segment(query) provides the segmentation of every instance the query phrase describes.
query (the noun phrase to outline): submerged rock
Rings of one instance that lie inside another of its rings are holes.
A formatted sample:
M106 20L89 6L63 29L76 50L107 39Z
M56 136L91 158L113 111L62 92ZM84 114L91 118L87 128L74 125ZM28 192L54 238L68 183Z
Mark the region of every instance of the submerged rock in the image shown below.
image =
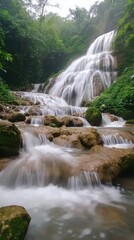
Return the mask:
M7 121L0 121L0 157L3 157L14 156L18 155L19 151L22 141L21 134L17 127L13 124Z
M29 224L31 219L29 215L23 207L19 206L6 206L8 207L4 207L0 208L0 239L3 240L22 240L24 239L28 229Z

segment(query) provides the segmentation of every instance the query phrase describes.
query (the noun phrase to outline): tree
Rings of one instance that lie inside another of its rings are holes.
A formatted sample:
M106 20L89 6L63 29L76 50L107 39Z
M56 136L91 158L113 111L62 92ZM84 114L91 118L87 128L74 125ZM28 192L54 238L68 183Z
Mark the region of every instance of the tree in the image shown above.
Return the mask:
M30 0L21 0L26 8L27 8L29 12L33 17L38 18L42 18L45 14L45 8L49 6L54 7L59 7L59 5L57 4L52 4L51 1L47 0L34 0L36 1Z

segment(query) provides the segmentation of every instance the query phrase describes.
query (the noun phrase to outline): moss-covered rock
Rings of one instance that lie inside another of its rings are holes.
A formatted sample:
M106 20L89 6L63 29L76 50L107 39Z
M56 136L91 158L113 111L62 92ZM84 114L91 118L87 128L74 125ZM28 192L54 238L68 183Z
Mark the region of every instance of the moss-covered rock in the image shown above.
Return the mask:
M7 119L11 122L16 122L25 121L26 118L24 114L19 112L15 113L13 113L9 115L8 115Z
M126 121L126 125L134 125L134 119L131 119Z
M102 144L102 140L101 137L97 131L98 130L93 129L89 131L86 132L88 133L82 133L79 137L81 144L85 147L89 149L96 145L100 145Z
M22 240L24 239L28 229L29 224L31 219L29 215L23 207L19 206L6 206L8 207L4 207L0 208L0 240Z
M86 112L85 117L88 122L93 126L100 126L102 121L102 117L101 112L97 109L93 107L89 107Z
M44 125L54 127L60 127L64 124L62 120L60 120L62 119L51 115L48 115L44 117Z
M13 124L7 121L2 121L1 119L0 124L0 157L16 156L19 152L20 147L22 142L21 134L17 127Z

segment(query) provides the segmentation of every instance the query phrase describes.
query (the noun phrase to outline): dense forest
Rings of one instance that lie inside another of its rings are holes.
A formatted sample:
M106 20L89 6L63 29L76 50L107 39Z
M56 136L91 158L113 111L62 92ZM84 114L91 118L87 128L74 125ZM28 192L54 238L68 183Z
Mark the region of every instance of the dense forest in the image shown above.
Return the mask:
M108 89L106 93L102 94L93 104L93 107L101 108L102 104L105 107L104 111L110 111L122 116L123 116L127 108L127 118L133 118L132 110L134 102L134 90L133 92L134 84L133 72L134 56L134 51L133 47L134 37L134 25L133 21L134 7L134 0L105 0L99 3L97 2L88 10L82 8L70 9L70 13L67 17L63 18L53 13L45 14L45 8L51 1L38 0L36 5L29 0L0 0L0 92L0 101L5 101L12 100L13 96L9 93L5 94L9 86L12 90L21 90L26 89L33 83L45 82L53 75L65 68L71 61L84 54L89 46L97 36L115 29L117 32L115 41L113 45L114 51L118 57L119 67L119 86L115 84L112 87L113 90ZM117 99L116 102L111 102L111 98ZM121 94L117 94L120 90L122 88ZM117 97L115 98L115 91Z

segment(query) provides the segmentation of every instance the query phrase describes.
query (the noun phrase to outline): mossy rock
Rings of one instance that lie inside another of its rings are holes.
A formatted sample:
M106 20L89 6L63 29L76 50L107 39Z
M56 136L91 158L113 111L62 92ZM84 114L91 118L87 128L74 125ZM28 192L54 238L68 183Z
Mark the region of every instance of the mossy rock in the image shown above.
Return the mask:
M8 207L4 207L0 208L0 240L24 240L26 234L28 229L29 224L31 219L29 215L23 207L19 206L6 206Z
M11 122L16 122L25 121L26 118L24 114L19 112L15 113L8 115L8 120Z
M96 130L97 129L94 129L90 131L87 131L87 133L82 133L79 137L80 143L81 141L82 146L84 146L84 147L89 149L96 145L102 145L102 141L101 137Z
M126 121L126 125L134 125L134 119L131 119Z
M100 126L102 121L102 117L101 112L97 109L93 107L89 107L86 112L85 117L88 122L93 126Z
M21 133L20 132L16 126L14 124L7 121L0 121L0 157L5 157L14 156L18 155L20 147L22 143Z
M47 125L53 127L61 127L63 125L63 121L59 118L52 115L47 115L46 117L45 115L44 121L44 125Z
M132 153L128 155L123 157L119 163L119 169L120 167L119 175L122 176L128 176L132 175L133 177L134 171L134 153Z

